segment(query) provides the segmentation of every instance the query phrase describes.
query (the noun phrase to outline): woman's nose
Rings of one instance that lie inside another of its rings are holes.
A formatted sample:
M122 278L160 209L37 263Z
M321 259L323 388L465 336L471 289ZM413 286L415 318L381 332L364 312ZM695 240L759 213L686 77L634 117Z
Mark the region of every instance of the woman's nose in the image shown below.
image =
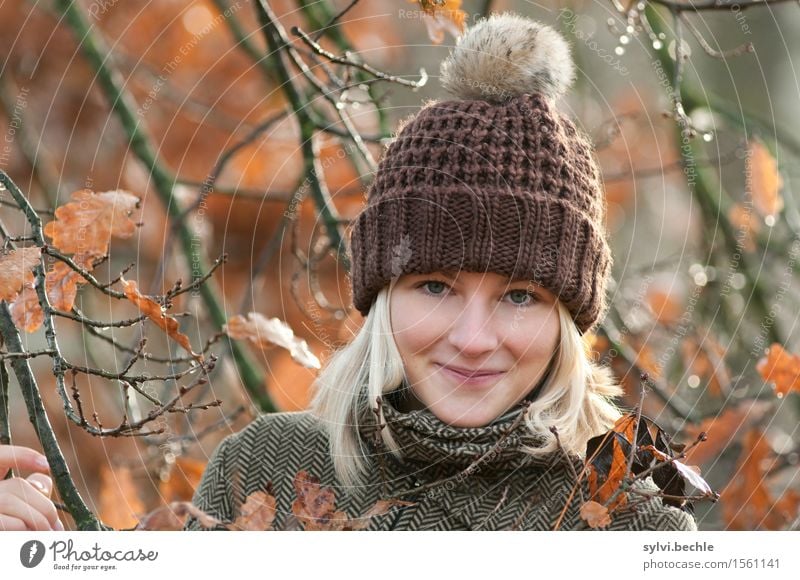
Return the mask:
M450 328L448 339L450 343L466 356L476 356L497 349L499 342L499 338L493 324L491 313L488 307L481 304L476 300L471 300L460 312Z

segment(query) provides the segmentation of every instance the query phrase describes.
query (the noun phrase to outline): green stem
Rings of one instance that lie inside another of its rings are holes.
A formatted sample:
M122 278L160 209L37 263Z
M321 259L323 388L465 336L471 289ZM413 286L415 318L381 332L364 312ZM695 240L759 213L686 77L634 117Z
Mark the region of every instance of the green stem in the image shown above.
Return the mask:
M300 140L304 161L304 173L310 187L312 196L319 211L332 247L337 253L346 271L350 271L350 263L344 242L339 231L340 218L336 213L329 193L321 177L323 173L320 163L315 139L316 125L308 112L307 103L297 90L282 59L282 52L289 43L278 23L274 13L266 0L257 0L256 6L270 52L273 56L279 75L280 83L300 124ZM301 185L300 192L304 189Z

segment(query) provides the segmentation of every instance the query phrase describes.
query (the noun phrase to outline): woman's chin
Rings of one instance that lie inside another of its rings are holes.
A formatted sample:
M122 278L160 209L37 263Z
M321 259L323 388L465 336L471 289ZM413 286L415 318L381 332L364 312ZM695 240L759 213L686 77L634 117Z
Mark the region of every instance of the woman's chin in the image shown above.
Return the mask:
M484 407L478 406L463 406L443 404L445 405L432 405L429 409L440 421L454 427L468 428L471 427L482 427L489 424L495 417Z

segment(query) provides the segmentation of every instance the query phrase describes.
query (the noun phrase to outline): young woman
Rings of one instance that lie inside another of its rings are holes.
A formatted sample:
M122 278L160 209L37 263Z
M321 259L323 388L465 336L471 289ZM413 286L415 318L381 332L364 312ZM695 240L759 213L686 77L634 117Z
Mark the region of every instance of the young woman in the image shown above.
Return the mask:
M553 29L509 13L486 18L467 31L442 66L441 83L455 99L430 102L403 124L380 162L366 207L354 224L351 239L353 303L366 319L354 339L331 357L317 379L315 396L309 411L266 415L223 441L214 454L194 499L199 508L230 522L246 496L269 487L276 499L276 529L292 527L295 476L303 470L335 492L335 508L350 519L365 515L381 498L411 501L365 522L369 530L573 529L584 525L578 511L588 496L586 481L573 493L576 471L580 470L588 439L608 430L621 414L608 399L622 393L607 369L592 362L583 336L604 314L606 285L612 261L604 230L605 200L590 142L554 105L574 79L574 69L565 40ZM637 483L626 508L613 514L609 530L695 530L697 524L689 513L662 503L651 480ZM199 528L193 519L186 528Z
M336 517L362 523L367 530L569 530L585 525L578 512L590 493L585 480L573 491L588 439L609 429L621 414L609 399L622 393L608 369L592 362L584 336L604 315L606 285L612 261L604 230L604 196L590 142L554 105L574 79L574 69L565 40L551 28L507 12L481 21L467 31L442 66L441 83L455 99L429 102L402 126L380 162L367 205L354 224L351 239L353 303L366 319L354 339L331 357L319 375L309 411L265 415L223 440L212 456L193 501L200 509L221 520L234 521L246 496L267 490L276 498L275 530L297 527L292 508L301 471L334 491ZM650 479L636 483L625 508L614 512L608 530L696 530L691 514L662 503ZM360 521L379 500L393 500L392 508ZM198 521L190 518L185 529L201 529Z

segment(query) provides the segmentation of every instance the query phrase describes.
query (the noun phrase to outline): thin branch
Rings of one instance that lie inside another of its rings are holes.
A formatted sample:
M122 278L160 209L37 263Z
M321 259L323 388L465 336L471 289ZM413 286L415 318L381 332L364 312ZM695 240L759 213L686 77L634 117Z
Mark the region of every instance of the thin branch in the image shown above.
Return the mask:
M34 375L26 359L19 358L10 361L23 394L29 416L50 465L50 471L60 495L80 530L103 530L108 528L101 523L88 508L74 485L64 458L49 422ZM19 332L15 326L7 303L3 300L0 304L0 330L7 345L18 352L23 352L23 347Z
M45 355L51 356L55 354L55 351L48 349L43 350L26 352L0 352L0 361L21 358L27 359Z
M109 288L110 284L104 284L97 280L90 272L79 265L71 258L62 253L50 245L46 245L42 247L42 253L53 257L64 263L76 272L90 284L108 296L119 299L125 299L125 294L122 292L114 291Z
M346 57L341 57L336 55L325 49L311 38L297 26L293 26L290 31L304 41L315 53L320 55L335 63L357 68L372 75L376 78L385 81L400 84L416 90L426 85L428 78L425 69L420 69L419 74L421 78L417 81L410 81L397 76L385 73L365 63L359 62Z
M175 180L162 165L151 138L135 112L137 108L135 101L125 89L124 81L108 56L110 52L104 41L95 34L87 21L80 5L72 0L57 0L56 5L62 12L67 23L72 29L86 58L96 73L99 84L112 108L121 123L133 151L147 169L152 178L154 187L166 209L171 220L178 218L183 212L175 197L173 191ZM263 373L239 341L230 341L229 344L243 383L249 394L259 405L262 411L273 412L275 408L264 386ZM193 276L200 277L208 270L207 262L188 224L182 223L178 229L182 248L187 260L192 266ZM219 293L212 279L200 287L200 294L218 331L228 321L219 298Z
M750 42L744 43L737 47L729 50L720 52L711 47L697 28L691 23L685 11L680 13L681 18L700 45L709 56L723 60L729 57L736 57L749 52L754 52L754 45Z

